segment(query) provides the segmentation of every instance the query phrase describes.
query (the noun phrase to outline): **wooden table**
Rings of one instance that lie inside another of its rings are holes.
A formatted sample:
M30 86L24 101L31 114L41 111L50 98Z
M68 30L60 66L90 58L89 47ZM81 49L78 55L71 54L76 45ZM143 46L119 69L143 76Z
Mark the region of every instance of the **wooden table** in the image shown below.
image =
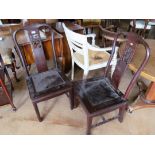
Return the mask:
M67 73L69 70L70 72L71 66L71 54L68 44L67 38L66 38L64 30L62 26L62 22L58 22L56 23L55 23L51 25L52 27L53 28L59 33L62 35L63 35L63 61L62 59L63 65L63 70ZM67 27L73 31L83 34L83 32L84 28L77 24L72 23L68 22L66 23L65 23Z
M146 91L145 98L148 100L155 101L155 40L151 39L145 39L145 40L148 44L151 50L151 53L150 58L147 64L144 69L141 73L141 76L150 81L151 81L149 87L147 89L147 93ZM129 66L130 69L135 72L139 66L141 62L141 61L144 57L145 53L144 47L140 46L138 46L136 50L138 51L136 52L133 60ZM143 101L139 99L136 103L136 104L132 106L133 110L141 109L142 108L146 108L155 107L155 104L147 104L143 102Z

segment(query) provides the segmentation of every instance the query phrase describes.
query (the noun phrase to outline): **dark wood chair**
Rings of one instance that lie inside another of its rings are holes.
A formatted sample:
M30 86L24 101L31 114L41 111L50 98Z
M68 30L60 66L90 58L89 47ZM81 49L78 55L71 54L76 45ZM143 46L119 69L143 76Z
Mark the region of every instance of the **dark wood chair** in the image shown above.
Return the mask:
M113 42L115 37L117 34L116 32L112 31L109 29L104 28L100 25L99 27L102 34L102 43L104 47L111 46ZM117 37L117 43L116 41L117 46L121 46L119 45L126 40L122 34L122 36L120 35L118 39Z
M57 60L55 51L54 42L54 33L50 26L46 24L34 24L36 25L25 26L25 27L14 32L13 37L14 43L15 41L16 48L20 57L22 63L26 71L27 76L26 79L27 84L29 91L30 97L32 101L33 105L39 121L42 121L42 117L40 115L39 110L37 104L42 101L48 100L55 97L65 93L66 94L70 97L71 107L72 110L73 106L73 97L72 84L59 68L57 64ZM28 69L24 54L23 53L20 49L17 39L17 35L22 31L24 31L28 33L29 39L30 40L33 53L37 72L32 74ZM51 36L52 51L51 52L51 59L49 59L49 61L46 60L46 56L44 52L44 48L41 40L41 36L40 32L44 32L45 37L49 35ZM49 66L49 62L54 65Z
M111 68L110 64L115 52L116 41L118 37L118 35L117 34L114 40L112 52L110 57L106 68L103 77L100 77L83 80L75 82L74 81L75 104L75 108L78 104L77 100L79 100L87 115L87 129L86 133L89 134L91 133L91 128L101 125L114 119L118 119L121 123L123 121L123 117L126 109L127 109L128 105L128 98L129 94L134 86L136 82L136 81L144 67L147 63L150 55L150 50L147 44L141 37L134 33L130 32L130 33L125 32L120 34L121 35L123 34L126 39L126 40L120 49L120 57L117 62L114 72L112 76L110 74L110 68ZM145 57L136 73L133 76L124 94L118 88L119 85L124 72L127 68L128 64L131 62L135 52L136 52L136 47L138 44L142 44L145 48L146 49L146 53ZM108 119L103 118L102 116L102 121L96 124L92 125L92 119L97 116L101 116L106 113L116 110L117 109L119 109L118 115Z
M13 89L12 83L8 73L4 65L0 54L0 106L7 104L10 104L12 107L13 111L16 111L16 108L13 103L13 99L12 95ZM8 80L6 84L6 82L5 78L6 76Z

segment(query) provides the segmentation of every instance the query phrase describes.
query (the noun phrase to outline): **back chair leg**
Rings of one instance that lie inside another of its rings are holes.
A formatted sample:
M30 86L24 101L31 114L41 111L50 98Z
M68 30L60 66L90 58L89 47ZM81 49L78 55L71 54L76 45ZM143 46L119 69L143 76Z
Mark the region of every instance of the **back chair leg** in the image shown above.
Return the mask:
M70 103L71 110L73 110L74 106L74 93L73 88L69 91Z
M91 130L92 122L92 117L88 116L87 117L87 127L86 134L89 135L91 134Z
M34 108L37 115L38 120L41 122L43 120L40 115L39 110L37 104L38 103L33 103Z
M118 119L121 124L123 122L124 114L126 109L126 105L125 105L119 108L119 115Z

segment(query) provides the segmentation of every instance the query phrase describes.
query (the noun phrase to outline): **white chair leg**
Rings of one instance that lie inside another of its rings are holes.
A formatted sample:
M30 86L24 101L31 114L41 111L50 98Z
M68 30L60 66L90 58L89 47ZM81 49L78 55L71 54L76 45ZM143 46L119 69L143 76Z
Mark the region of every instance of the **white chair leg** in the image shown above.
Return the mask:
M88 74L88 70L84 70L83 79L86 79Z
M72 66L71 77L72 81L74 78L74 61L72 61Z
M112 76L116 66L116 64L113 64L111 68L111 78Z

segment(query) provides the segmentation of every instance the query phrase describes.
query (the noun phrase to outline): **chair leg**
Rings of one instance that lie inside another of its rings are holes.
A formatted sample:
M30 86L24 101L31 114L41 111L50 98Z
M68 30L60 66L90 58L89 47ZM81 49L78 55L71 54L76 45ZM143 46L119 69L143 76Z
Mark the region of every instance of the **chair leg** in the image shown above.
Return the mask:
M126 109L126 105L125 105L119 108L119 115L118 119L121 124L123 122L124 114Z
M92 121L92 117L88 116L87 117L87 127L86 134L89 135L91 134L91 129Z
M88 70L84 70L83 79L86 79L88 74Z
M71 77L72 81L74 78L74 61L72 61L72 66Z
M34 108L37 115L38 120L41 122L43 120L40 115L39 110L37 104L38 103L33 103Z
M74 93L73 88L69 91L70 101L70 105L71 111L74 107Z
M15 60L12 64L12 65L11 69L14 75L14 78L16 79L16 83L17 82L21 81L17 78L16 69L16 63Z
M18 110L17 109L14 105L12 101L10 103L12 107L12 110L14 111Z
M5 73L8 80L10 81L12 90L14 90L14 88L10 77L8 72L6 68L5 69Z
M13 103L10 95L6 87L2 82L1 85L3 89L3 90L8 98L9 101L11 106L12 106L13 111L16 111L16 108Z
M131 28L131 25L129 25L127 32L130 32Z

